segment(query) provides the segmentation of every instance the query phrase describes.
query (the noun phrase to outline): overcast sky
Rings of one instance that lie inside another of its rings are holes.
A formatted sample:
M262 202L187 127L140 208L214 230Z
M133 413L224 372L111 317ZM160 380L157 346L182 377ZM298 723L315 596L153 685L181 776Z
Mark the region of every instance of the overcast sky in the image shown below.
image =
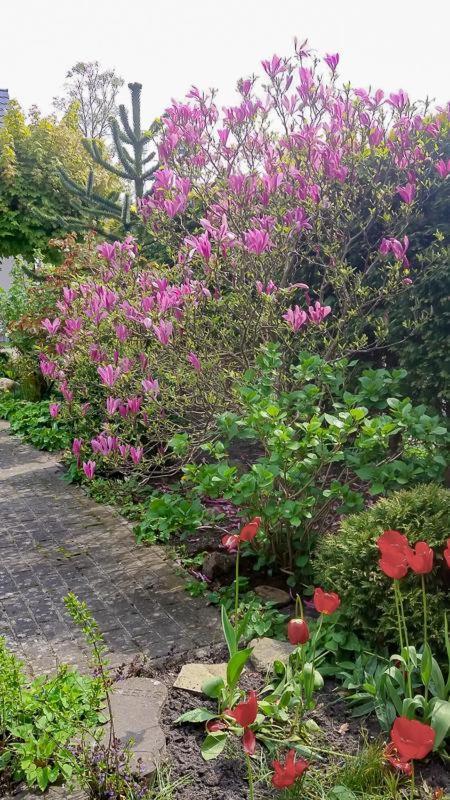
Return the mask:
M51 111L53 97L61 92L66 71L77 61L99 60L104 67L114 67L126 80L143 82L143 121L146 125L165 108L172 97L181 98L192 83L202 88L218 87L224 104L232 100L236 79L259 70L260 60L276 53L286 55L291 52L293 37L306 38L320 54L340 52L340 74L355 85L381 87L390 91L405 88L415 99L429 94L441 103L450 99L450 65L449 54L450 0L308 0L129 0L25 0L0 0L0 87L9 89L26 109L35 103L45 112Z

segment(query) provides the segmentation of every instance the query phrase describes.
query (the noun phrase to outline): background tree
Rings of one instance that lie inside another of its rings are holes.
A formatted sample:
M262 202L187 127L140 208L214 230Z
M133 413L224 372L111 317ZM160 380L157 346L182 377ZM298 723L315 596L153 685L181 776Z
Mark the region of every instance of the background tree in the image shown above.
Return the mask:
M77 109L73 104L59 122L54 116L43 117L37 109L33 109L28 121L18 102L11 100L0 131L0 257L21 254L27 258L31 258L37 248L45 255L59 256L48 243L50 238L62 238L75 229L73 223L85 221L85 215L79 201L64 190L58 169L62 166L71 180L82 182L90 175L94 190L112 202L118 199L122 186L119 176L107 172L101 167L91 164L91 160L82 144L82 138L78 125Z
M122 78L116 74L114 70L101 71L99 62L78 62L66 73L65 96L54 98L54 106L65 113L76 103L79 128L84 137L90 139L99 139L104 138L108 130L110 117L117 114L116 102L118 93L124 82Z

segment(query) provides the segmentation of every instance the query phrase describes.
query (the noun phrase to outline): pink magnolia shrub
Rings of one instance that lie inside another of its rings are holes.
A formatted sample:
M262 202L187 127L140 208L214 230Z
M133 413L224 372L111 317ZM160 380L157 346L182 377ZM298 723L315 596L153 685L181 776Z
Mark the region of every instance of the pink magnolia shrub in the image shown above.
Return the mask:
M320 350L327 355L373 346L379 334L379 317L400 292L411 291L414 278L414 241L404 231L412 227L434 189L448 174L444 145L448 136L449 107L433 113L412 101L403 90L391 95L343 85L338 77L339 54L317 58L306 46L297 43L292 58L276 57L262 62L264 77L239 80L237 105L219 109L214 91L204 93L193 87L183 102L173 102L162 117L162 130L156 140L161 165L151 193L140 201L140 212L150 232L165 245L176 265L168 268L143 262L134 239L100 245L88 279L65 287L54 314L41 322L49 343L41 358L41 372L59 388L74 425L77 458L88 478L94 475L96 465L116 471L143 469L150 457L161 466L168 439L173 433L199 431L199 441L214 424L216 413L229 402L231 380L249 365L259 344L282 338L288 369L292 354L300 347Z

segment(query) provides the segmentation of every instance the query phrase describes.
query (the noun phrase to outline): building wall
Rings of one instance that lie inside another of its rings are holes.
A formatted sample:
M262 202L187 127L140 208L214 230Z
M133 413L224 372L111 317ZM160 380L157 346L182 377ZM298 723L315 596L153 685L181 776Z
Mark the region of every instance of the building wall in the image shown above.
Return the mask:
M0 288L7 290L9 289L11 281L10 278L10 271L12 267L13 261L12 257L5 259L0 259Z

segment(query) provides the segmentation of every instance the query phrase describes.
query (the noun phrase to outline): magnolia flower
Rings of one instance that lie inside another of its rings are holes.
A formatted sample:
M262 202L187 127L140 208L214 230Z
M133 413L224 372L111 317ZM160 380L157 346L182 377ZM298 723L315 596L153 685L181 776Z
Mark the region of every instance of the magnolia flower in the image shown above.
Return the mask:
M298 332L303 325L308 322L308 317L305 311L297 305L295 307L288 310L283 316L285 320L289 327L291 327L294 332Z
M409 182L403 187L397 187L397 192L403 201L407 204L412 204L416 194L416 189L414 184Z
M47 318L42 321L41 326L43 328L51 335L54 335L58 330L60 328L61 322L59 318L55 318L52 322Z
M91 460L82 463L82 467L85 474L88 479L93 479L96 468L96 462Z
M157 379L154 379L150 377L142 380L141 385L145 393L152 394L156 398L160 391L159 383Z
M121 400L113 397L108 397L106 401L106 407L108 415L114 415L120 406Z
M327 54L324 58L325 63L329 66L332 71L334 72L339 62L340 55L337 53L333 54Z
M257 229L252 229L244 232L244 243L247 251L259 255L273 246L268 233L265 231Z
M320 302L316 300L314 307L309 305L308 309L310 321L314 324L320 324L331 312L331 306L321 306Z
M112 365L108 365L104 367L98 367L97 371L103 383L108 387L112 388L118 379L120 375L120 370L116 368L115 369Z
M201 363L198 357L194 352L190 352L187 357L187 359L192 366L193 366L196 371L201 371L202 367L201 368Z
M60 409L60 403L50 403L49 406L49 412L52 418L56 418L58 416Z
M130 455L133 462L136 465L140 462L143 456L143 447L139 446L140 447L135 447L131 446L130 449Z
M160 320L159 325L152 323L152 328L153 332L158 340L161 344L165 345L169 344L171 338L173 333L173 325L171 321Z

